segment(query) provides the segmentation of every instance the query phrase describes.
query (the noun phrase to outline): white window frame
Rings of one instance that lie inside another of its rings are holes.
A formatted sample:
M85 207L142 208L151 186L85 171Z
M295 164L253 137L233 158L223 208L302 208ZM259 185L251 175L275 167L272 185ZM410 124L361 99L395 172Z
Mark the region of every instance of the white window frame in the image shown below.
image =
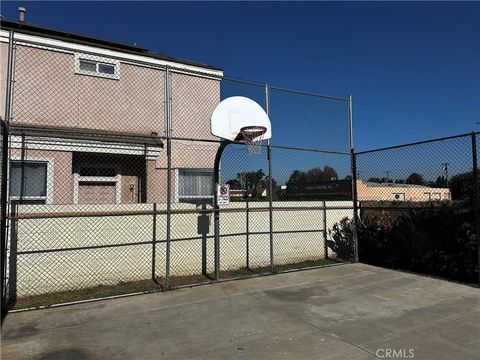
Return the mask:
M87 75L110 79L120 79L120 61L113 59L105 57L91 55L89 54L75 53L75 74ZM80 60L90 61L91 62L95 62L96 64L97 71L95 72L80 69ZM98 65L101 64L111 65L115 66L115 70L114 74L110 74L100 73L98 70Z
M31 158L33 157L28 157L28 159L24 159L25 163L47 163L47 175L46 192L46 196L23 196L21 200L45 200L45 204L53 204L54 184L54 158L37 157ZM20 162L22 161L21 157L12 157L9 162ZM11 200L20 200L20 196L13 196L9 195Z
M87 166L93 168L103 168L107 167L111 168L115 168L117 175L112 177L104 176L82 176L78 173L76 168L73 178L74 183L73 186L73 203L78 205L79 199L80 182L92 182L111 183L115 183L115 204L121 204L121 178L120 169L118 165L109 163L101 164L93 164L89 163L87 164L79 163L74 166L80 168L83 166Z
M209 199L213 199L214 195L198 195L182 196L180 193L180 171L190 171L207 172L211 172L212 176L212 188L213 186L213 170L208 168L179 168L175 169L175 202L179 202L185 200Z
M441 193L439 192L433 192L432 195L432 200L435 201L439 201L443 198L441 198Z

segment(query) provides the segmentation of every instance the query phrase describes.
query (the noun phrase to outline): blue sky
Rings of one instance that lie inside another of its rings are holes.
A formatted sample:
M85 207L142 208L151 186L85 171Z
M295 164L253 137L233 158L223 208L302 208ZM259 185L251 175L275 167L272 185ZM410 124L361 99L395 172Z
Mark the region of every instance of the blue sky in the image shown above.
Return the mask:
M27 7L27 21L48 26L138 45L174 56L191 59L223 67L227 75L296 89L337 96L353 95L355 147L360 150L471 131L480 129L480 93L480 3L415 2L383 3L268 2L264 3L175 2L3 2L0 11L6 18L18 19L17 6ZM314 128L318 138L328 140L335 126L320 124ZM273 128L279 136L289 134L288 121L283 128Z

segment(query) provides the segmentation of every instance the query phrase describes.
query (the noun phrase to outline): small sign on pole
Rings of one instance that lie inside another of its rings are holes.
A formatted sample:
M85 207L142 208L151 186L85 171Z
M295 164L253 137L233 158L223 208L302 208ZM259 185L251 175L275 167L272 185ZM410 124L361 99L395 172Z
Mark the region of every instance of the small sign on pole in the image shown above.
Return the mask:
M230 201L230 187L227 183L223 185L217 185L217 204L220 205L229 205Z

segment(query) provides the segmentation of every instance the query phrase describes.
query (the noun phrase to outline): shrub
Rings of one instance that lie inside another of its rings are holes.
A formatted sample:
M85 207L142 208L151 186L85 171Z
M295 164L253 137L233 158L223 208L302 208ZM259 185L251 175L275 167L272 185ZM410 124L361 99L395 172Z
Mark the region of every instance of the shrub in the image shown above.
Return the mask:
M330 249L337 254L337 258L347 261L350 261L354 259L354 248L353 229L353 225L351 221L345 216L339 223L334 224L332 229L329 232L331 236L332 240L327 240L327 244Z
M462 207L462 203L451 202L432 204L428 206L412 208L393 217L385 210L375 213L364 214L359 218L357 231L358 241L359 261L370 264L406 270L443 277L449 279L468 282L478 282L478 250L472 213L474 209ZM343 219L339 224L335 224L331 233L333 240L328 245L332 250L341 254L349 249L353 249L353 225L351 220Z

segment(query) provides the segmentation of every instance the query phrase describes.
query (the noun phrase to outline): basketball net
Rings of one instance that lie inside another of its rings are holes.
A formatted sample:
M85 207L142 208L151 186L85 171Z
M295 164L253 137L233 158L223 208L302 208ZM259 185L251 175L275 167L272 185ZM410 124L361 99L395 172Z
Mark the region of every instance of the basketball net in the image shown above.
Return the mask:
M256 156L261 155L261 151L262 147L264 134L265 134L267 129L261 126L248 126L250 127L245 127L240 130L244 141L247 147L247 154L250 156Z

